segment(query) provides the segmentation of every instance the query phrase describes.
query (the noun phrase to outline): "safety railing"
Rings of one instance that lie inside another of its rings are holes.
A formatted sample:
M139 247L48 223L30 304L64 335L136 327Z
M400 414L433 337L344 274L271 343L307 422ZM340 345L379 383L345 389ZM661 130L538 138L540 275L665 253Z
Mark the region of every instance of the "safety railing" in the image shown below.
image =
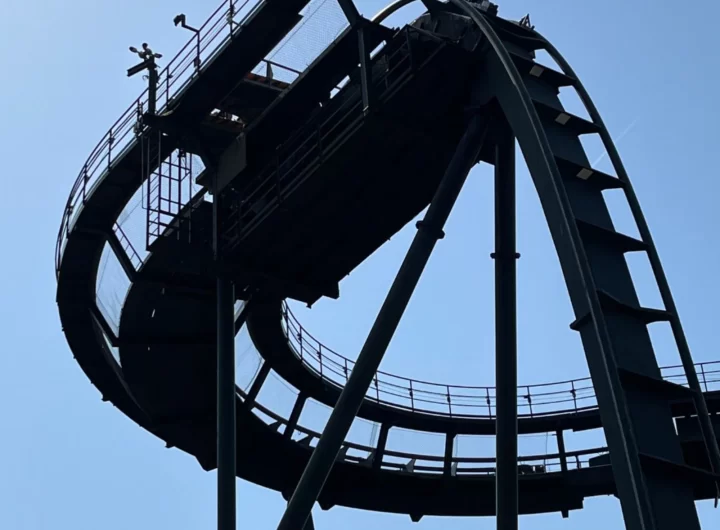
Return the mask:
M272 160L244 188L239 202L233 206L232 219L223 236L227 250L231 250L234 245L255 226L294 189L300 181L322 162L323 158L330 155L355 129L363 120L363 103L359 84L345 85L332 99L337 103L330 113L319 112L285 141L276 151ZM407 79L414 69L419 67L421 60L413 46L411 35L431 39L435 46L433 51L437 51L445 42L416 28L406 27L405 31L406 37L396 49L374 56L370 66L373 71L372 85L379 101L383 101Z
M205 64L215 56L225 43L229 41L262 2L258 0L225 0L210 16L197 32L159 74L157 100L159 112L172 104L174 98L197 76L201 73ZM103 175L109 172L115 162L123 157L125 153L135 145L137 136L141 131L140 118L147 107L148 93L146 89L129 107L110 128L90 154L73 185L64 210L56 244L55 265L58 274L66 240L78 213Z
M520 475L526 475L579 470L591 466L593 458L609 454L606 446L565 452L518 456L518 471ZM439 475L445 473L445 456L438 454L425 454L387 449L383 451L381 468L401 472L422 473ZM449 460L452 475L494 475L496 458L477 456L452 456ZM346 440L343 444L340 456L345 461L369 466L376 451L375 447ZM288 428L289 421L256 401L251 405L258 416L264 419L278 430ZM322 434L297 424L293 429L296 442L312 447ZM246 393L238 388L239 395L244 398Z
M367 393L367 399L386 405L414 412L454 417L495 418L496 401L495 388L488 386L469 386L442 384L399 376L378 370ZM596 408L597 404L591 378L587 377L567 381L519 386L518 416L531 418L578 413ZM321 343L303 328L284 302L282 324L292 351L307 368L334 386L341 388L346 384L355 362L339 354ZM720 390L720 361L696 363L697 372L704 391ZM681 365L662 368L663 377L667 380L682 385L687 384Z

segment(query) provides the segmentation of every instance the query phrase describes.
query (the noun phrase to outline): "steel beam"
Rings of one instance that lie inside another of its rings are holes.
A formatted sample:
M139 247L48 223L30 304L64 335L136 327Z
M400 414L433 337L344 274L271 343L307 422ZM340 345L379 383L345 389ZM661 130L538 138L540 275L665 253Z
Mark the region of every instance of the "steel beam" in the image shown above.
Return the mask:
M157 89L159 76L157 70L157 66L153 58L148 70L148 113L151 115L155 115L157 111Z
M365 33L363 27L359 27L357 30L358 48L360 68L361 86L361 92L363 104L363 113L367 114L371 109L373 103L372 98L372 69L370 57L370 50L367 49L365 38Z
M300 393L297 398L286 426L283 436L287 439L291 439L298 422L303 409L308 397L306 394Z
M418 231L404 260L363 347L348 381L339 398L324 431L298 484L277 530L294 530L303 526L329 475L337 455L362 402L438 239L443 237L442 229L460 192L470 170L477 160L488 129L487 118L475 111L435 194L424 219L417 224Z
M517 457L518 436L517 417L517 337L516 294L516 225L515 184L515 138L509 125L505 121L497 129L497 143L495 151L495 252L493 256L495 263L495 321L496 343L496 510L498 530L518 530L518 480Z
M248 408L252 408L259 393L271 370L270 364L266 361L264 361L258 372L256 377L247 393L245 403Z
M351 26L356 26L362 19L362 18L357 8L352 0L337 0L337 1Z
M217 282L217 486L218 530L236 530L236 421L235 354L234 349L235 329L234 306L234 287L231 281L219 276Z
M452 476L452 470L453 462L452 462L455 443L457 435L454 433L446 433L445 446L444 458L443 463L443 475L448 476Z
M372 457L372 468L378 470L381 468L385 450L389 433L390 425L384 422L381 426L378 440L375 451Z

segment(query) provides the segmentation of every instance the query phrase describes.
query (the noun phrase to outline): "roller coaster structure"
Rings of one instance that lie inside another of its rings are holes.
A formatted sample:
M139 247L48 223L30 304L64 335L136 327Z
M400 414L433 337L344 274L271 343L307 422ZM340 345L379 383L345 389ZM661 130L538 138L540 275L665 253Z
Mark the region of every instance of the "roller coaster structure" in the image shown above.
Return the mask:
M148 71L149 86L95 147L74 184L64 212L56 248L57 299L64 332L77 361L105 398L154 435L195 456L205 469L218 469L218 528L235 529L235 476L281 492L289 503L278 529L311 528L313 503L408 514L416 521L425 515L496 515L499 529L517 528L517 514L578 510L587 496L616 494L629 530L699 529L694 500L717 497L720 474L720 389L717 363L694 364L652 237L616 148L587 91L561 54L528 23L503 20L492 2L422 0L428 12L400 30L383 25L387 17L411 1L399 0L368 21L349 0L337 0L348 23L309 65L292 69L273 60L272 51L287 43L327 0L226 0L199 29L189 27L195 36L161 71L151 54L128 73ZM471 167L481 161L495 165L496 388L460 387L400 378L377 369ZM530 171L560 260L589 367L591 378L518 388L516 374L515 144L517 140ZM315 340L292 315L285 298L312 304L323 296L338 298L340 280L428 206L417 233L357 361L350 361ZM112 255L128 278L119 320L113 323L97 294L99 263ZM388 432L395 427L444 434L446 451L439 456L387 450ZM623 254L646 252L662 298L663 309L641 307ZM245 325L263 362L250 385L236 386L234 339ZM276 372L299 392L287 419L257 401L269 373ZM669 322L683 364L661 370L654 355L647 324ZM638 240L616 231L602 195L608 189L622 190L638 228ZM456 457L453 451L458 435L496 434L496 457ZM556 433L557 453L517 457L518 433ZM578 137L598 134L616 171L613 176L591 168ZM603 428L608 447L566 452L564 431ZM334 408L322 434L298 424L309 398ZM133 197L140 197L146 214L140 246L122 225ZM355 416L379 424L379 437L372 447L346 438ZM557 98L561 86L576 90L591 119L570 115ZM557 62L558 71L535 61L535 51L544 50Z

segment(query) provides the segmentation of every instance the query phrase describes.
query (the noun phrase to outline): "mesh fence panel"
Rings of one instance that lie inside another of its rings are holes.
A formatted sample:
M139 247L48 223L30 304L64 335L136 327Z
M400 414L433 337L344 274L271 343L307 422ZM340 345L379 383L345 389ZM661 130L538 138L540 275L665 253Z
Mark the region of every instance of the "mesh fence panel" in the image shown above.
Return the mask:
M340 33L348 27L348 22L337 0L311 0L301 14L303 18L280 42L268 55L266 59L290 69L273 68L273 74L276 79L287 82L291 82L298 76L294 71L304 71L335 39ZM265 75L267 66L264 62L255 67L254 74Z

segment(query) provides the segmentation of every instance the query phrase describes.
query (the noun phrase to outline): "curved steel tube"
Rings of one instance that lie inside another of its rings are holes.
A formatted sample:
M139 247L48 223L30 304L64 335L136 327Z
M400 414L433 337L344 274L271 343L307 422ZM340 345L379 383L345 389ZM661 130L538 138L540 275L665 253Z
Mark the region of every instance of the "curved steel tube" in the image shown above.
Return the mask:
M380 23L400 9L410 4L415 2L417 0L397 0L384 8L373 17L371 21L376 23Z
M657 282L663 303L670 316L671 327L690 389L694 392L693 398L698 414L701 432L708 451L713 472L720 473L720 448L714 433L707 406L697 374L685 333L682 326L677 308L667 278L645 217L636 194L618 151L600 114L586 89L570 65L555 47L539 33L535 31L546 50L557 63L565 74L574 80L573 86L577 92L591 119L600 129L599 134L619 180L623 182L625 194L642 240L648 247L647 251L652 270Z
M573 217L569 199L561 182L561 178L551 148L532 100L520 74L503 44L491 25L477 9L465 0L448 0L474 22L489 43L499 64L498 74L506 77L514 94L509 95L524 112L517 118L524 127L523 135L518 139L523 150L535 160L535 169L544 183L550 185L547 207L554 209L560 220L556 236L560 243L569 251L572 258L568 263L582 288L584 301L595 330L595 339L602 352L599 357L603 382L608 389L608 414L615 416L616 443L625 445L624 449L618 452L616 465L622 474L627 487L625 494L628 501L626 516L630 525L636 528L650 528L654 526L651 517L650 500L638 480L643 474L634 434L618 400L618 392L622 392L619 376L614 366L610 367L608 359L612 359L614 350L592 273L577 225L571 221ZM321 489L322 484L305 485L313 491L305 491L304 496L314 499L306 506L290 506L281 523L294 519L304 520ZM379 13L374 20L381 20L411 2L400 0ZM326 476L330 469L316 469L313 473Z
M568 62L552 43L537 31L533 29L536 39L517 36L528 41L534 40L544 48L566 76L572 79L574 87L590 118L599 128L599 134L617 176L622 183L629 206L642 240L646 244L649 261L658 286L665 310L669 313L672 332L676 342L689 387L693 392L693 399L698 415L701 433L706 447L713 472L720 473L720 447L714 434L714 430L689 346L670 287L648 224L626 169L615 144L598 110L584 85ZM720 496L720 484L717 484L718 496Z

